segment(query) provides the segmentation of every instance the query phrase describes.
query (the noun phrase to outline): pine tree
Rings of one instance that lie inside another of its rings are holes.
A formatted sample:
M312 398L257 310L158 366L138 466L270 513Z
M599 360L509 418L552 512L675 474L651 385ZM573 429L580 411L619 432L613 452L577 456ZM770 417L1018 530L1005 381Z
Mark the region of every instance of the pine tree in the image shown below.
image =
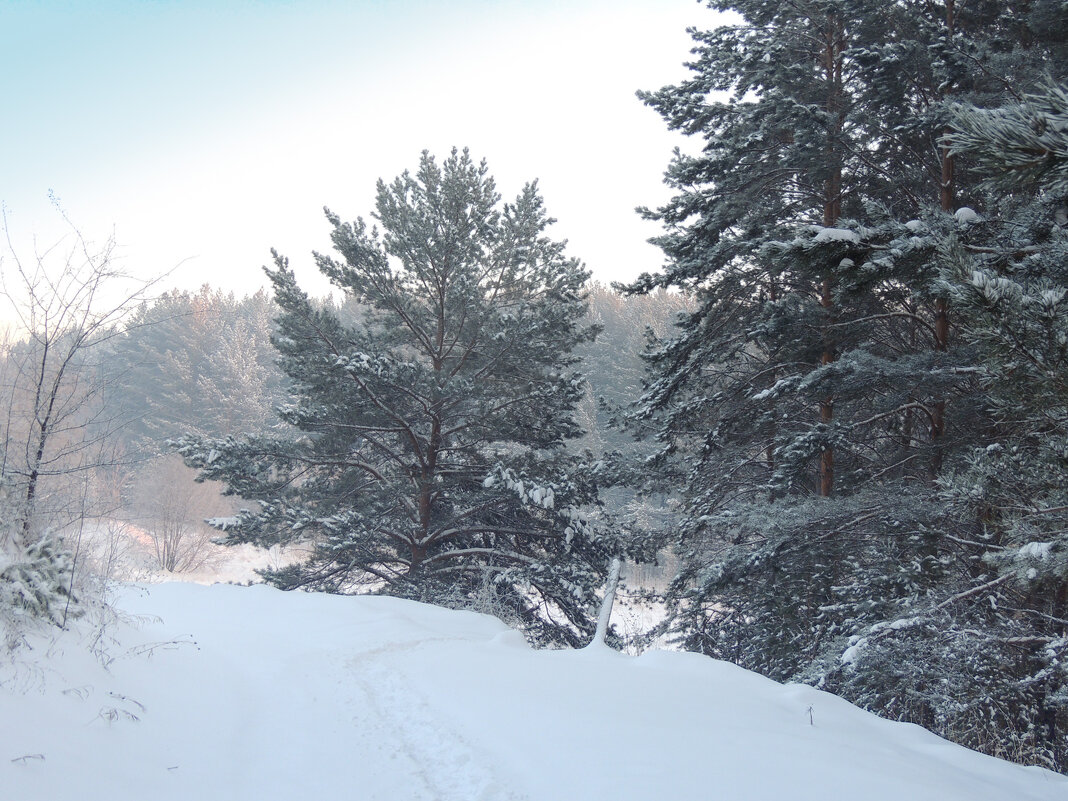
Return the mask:
M1068 88L1051 82L1039 91L1026 97L1024 102L1000 109L986 110L974 107L959 109L954 116L951 132L945 139L945 146L953 153L970 156L986 176L985 186L992 189L1013 192L1034 185L1054 196L1062 197L1068 194Z
M948 108L944 151L972 175L970 191L982 215L957 212L958 224L939 230L936 217L921 235L936 248L921 273L953 312L959 372L970 376L974 414L968 424L975 434L971 441L958 437L955 457L931 490L936 504L926 523L936 522L927 555L941 565L941 575L901 594L896 613L857 628L842 659L809 675L864 705L922 723L973 747L1064 770L1068 762L1068 716L1064 665L1068 586L1060 521L1067 505L1068 465L1064 457L1065 425L1065 289L1064 189L1058 186L1057 115L1064 113L1063 93L1054 85L1038 95L996 111ZM1054 52L1063 39L1063 22L1040 32L1052 41L1033 55ZM1035 3L1030 19L1045 19L1044 4ZM984 187L1007 194L984 198ZM1031 81L1039 80L1041 69L1032 69ZM1014 86L1023 87L1026 75L1019 75Z
M762 612L732 596L742 627L766 618L772 626L763 638L753 634L748 664L784 678L795 669L810 603L839 579L826 553L788 545L807 542L804 532L826 507L806 503L806 497L855 493L869 458L870 431L902 405L893 397L872 412L873 394L892 382L868 348L877 327L850 324L884 314L886 301L859 284L857 266L869 260L871 249L855 221L886 177L863 156L873 129L864 94L855 87L853 50L873 32L862 3L840 2L772 6L762 3L728 4L745 16L745 23L698 35L693 80L643 97L674 126L705 139L700 156L677 155L667 180L679 192L669 205L648 214L669 228L659 242L671 259L664 275L642 277L629 291L672 285L696 292L698 306L672 340L650 356L655 376L644 398L643 424L657 424L664 449L658 464L667 475L685 475L688 513L679 541L686 559L674 589L679 628L689 646L722 656L720 634L707 638L709 614L723 632L723 547L732 545L778 570L797 572L800 597L780 592ZM804 510L775 538L765 524L771 502ZM775 647L795 650L777 670L770 667ZM710 89L731 93L725 102L709 96ZM795 555L789 563L776 561L788 552ZM851 423L872 417L863 428Z
M953 241L943 250L942 269L944 289L960 312L962 334L979 348L980 381L988 398L989 434L981 447L974 448L960 468L941 482L947 502L960 519L975 521L971 549L983 572L959 592L979 597L939 636L969 643L972 663L980 653L994 666L986 693L996 690L999 714L986 716L1017 737L1036 758L1063 770L1068 762L1068 533L1063 525L1068 508L1068 183L1068 98L1063 87L1051 83L1019 103L993 110L959 108L945 142L962 159L975 159L989 178L983 183L1004 195L989 207L988 238L981 249Z
M567 455L562 445L580 433L572 417L584 389L571 350L596 332L583 326L585 269L545 233L551 222L535 184L527 185L514 202L502 204L485 164L474 162L465 149L440 163L424 152L417 171L378 185L374 229L361 219L349 224L327 211L339 258L316 254L317 267L358 306L360 318L348 325L331 310L312 302L281 255L268 272L281 313L273 341L291 386L292 400L281 412L293 435L183 440L180 448L188 463L258 506L224 523L227 543L300 543L311 550L307 562L266 574L279 587L382 592L447 604L486 605L521 622L536 641L582 644L592 631L597 591L605 574L610 541L584 509L596 500L592 474Z
M657 427L662 449L655 463L666 482L682 477L687 512L677 542L683 565L669 595L675 632L687 647L741 663L779 679L810 681L890 716L922 723L970 745L1059 764L1065 754L1053 723L1038 732L1034 694L999 692L1035 673L996 673L1010 650L1022 646L977 607L991 578L980 519L947 502L946 485L1000 426L984 380L989 343L976 336L959 281L947 279L951 253L1015 253L1036 230L998 217L978 183L977 168L941 142L960 100L1001 102L1036 78L1064 37L1048 18L1054 3L901 2L709 3L742 14L741 24L698 34L690 81L643 96L673 127L703 139L699 155L677 155L667 177L677 196L650 216L665 225L666 272L638 280L629 291L674 286L695 292L699 308L649 356L653 374L636 424Z

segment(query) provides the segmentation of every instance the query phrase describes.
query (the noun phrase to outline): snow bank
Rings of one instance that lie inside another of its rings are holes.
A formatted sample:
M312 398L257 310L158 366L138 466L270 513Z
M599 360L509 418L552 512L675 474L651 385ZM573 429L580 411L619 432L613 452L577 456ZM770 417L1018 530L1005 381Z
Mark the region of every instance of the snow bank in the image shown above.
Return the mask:
M692 654L653 652L634 659L605 649L536 652L495 619L387 598L282 593L265 587L201 586L175 583L127 590L120 604L134 614L159 615L138 627L116 627L111 670L103 671L71 636L27 653L16 672L9 665L0 699L0 787L4 798L32 801L71 797L122 799L283 799L328 797L398 801L601 799L864 799L868 801L990 801L1068 798L1068 778L974 754L914 726L885 722L813 688L778 684L729 664Z

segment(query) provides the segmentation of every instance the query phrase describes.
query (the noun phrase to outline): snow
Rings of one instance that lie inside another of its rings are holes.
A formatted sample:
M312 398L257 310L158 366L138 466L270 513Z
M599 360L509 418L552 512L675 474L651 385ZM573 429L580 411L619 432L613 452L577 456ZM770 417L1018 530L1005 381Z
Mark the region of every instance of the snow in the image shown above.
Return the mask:
M850 640L850 644L841 655L839 659L842 665L851 665L856 663L861 653L867 647L869 639L855 634ZM900 618L890 622L882 622L871 626L870 630L873 634L885 629L895 630L901 630L921 625L923 621L919 616L909 618Z
M820 243L840 241L844 242L857 243L861 240L857 233L851 230L819 226L811 226L815 235L813 242Z
M1046 560L1050 555L1052 547L1052 542L1029 542L1022 546L1017 553L1017 559L1027 559Z
M978 214L970 207L964 206L955 211L954 216L957 222L961 224L967 224L975 222L980 219Z
M1045 306L1051 309L1064 300L1068 290L1064 287L1044 289L1039 296L1039 301Z
M229 528L237 526L240 522L240 518L236 516L227 516L223 517L216 517L210 518L205 521L209 526L220 530L225 531Z
M917 727L880 720L835 697L801 685L780 685L741 668L694 654L657 651L631 658L602 647L577 651L530 651L520 636L492 618L387 598L285 593L265 587L173 583L124 589L117 603L142 622L111 626L111 669L103 669L72 632L17 653L16 664L0 665L0 796L21 801L82 797L96 799L282 799L327 797L400 801L581 799L585 801L672 798L910 801L1036 801L1068 798L1068 778L979 755L948 743Z
M883 629L900 630L915 627L923 622L923 617L912 617L910 618L900 618L888 623L876 624L870 628L873 632Z
M841 664L846 665L854 664L859 656L861 651L866 647L868 640L862 637L860 638L855 638L855 642L851 642L851 644L842 654L840 658Z

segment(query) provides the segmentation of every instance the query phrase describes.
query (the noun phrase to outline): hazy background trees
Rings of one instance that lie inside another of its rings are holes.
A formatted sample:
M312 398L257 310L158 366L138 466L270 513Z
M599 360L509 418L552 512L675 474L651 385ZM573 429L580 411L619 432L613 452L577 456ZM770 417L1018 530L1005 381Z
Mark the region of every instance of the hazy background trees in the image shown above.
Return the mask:
M601 283L593 282L588 289L588 320L602 329L594 341L580 344L576 349L587 386L585 395L579 406L578 419L585 433L576 444L590 449L598 456L611 451L646 447L629 432L611 423L641 397L646 377L646 365L643 357L649 335L663 337L671 331L679 314L693 310L692 297L686 294L661 290L648 294L628 297Z
M180 573L202 569L220 561L223 555L212 541L219 533L208 524L207 520L226 516L236 511L236 503L222 495L222 487L212 482L198 482L193 471L187 468L180 457L173 453L157 457L139 470L127 489L128 498L125 516L139 527L154 568L169 573Z
M130 421L121 434L126 447L146 456L167 452L166 440L188 432L216 436L243 431L260 431L274 422L273 409L282 397L282 378L269 339L277 309L264 291L240 299L205 286L195 293L174 290L138 307L109 351L105 369L117 379L109 402Z

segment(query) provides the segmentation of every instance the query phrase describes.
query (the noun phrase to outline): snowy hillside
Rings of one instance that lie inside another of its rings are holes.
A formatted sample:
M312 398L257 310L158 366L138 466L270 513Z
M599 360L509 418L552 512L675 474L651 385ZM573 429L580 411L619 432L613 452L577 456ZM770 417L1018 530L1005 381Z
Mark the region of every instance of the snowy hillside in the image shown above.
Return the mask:
M174 583L124 591L119 605L132 614L158 616L133 627L115 627L110 670L105 672L70 635L49 650L47 642L22 655L16 670L4 666L0 706L0 797L14 801L59 799L293 799L326 797L387 800L730 799L909 801L1068 799L1068 778L974 754L912 726L881 721L832 696L805 687L780 685L736 667L691 654L655 652L634 659L606 650L532 652L518 635L491 618L381 597L342 597L280 592L266 587L202 586Z

